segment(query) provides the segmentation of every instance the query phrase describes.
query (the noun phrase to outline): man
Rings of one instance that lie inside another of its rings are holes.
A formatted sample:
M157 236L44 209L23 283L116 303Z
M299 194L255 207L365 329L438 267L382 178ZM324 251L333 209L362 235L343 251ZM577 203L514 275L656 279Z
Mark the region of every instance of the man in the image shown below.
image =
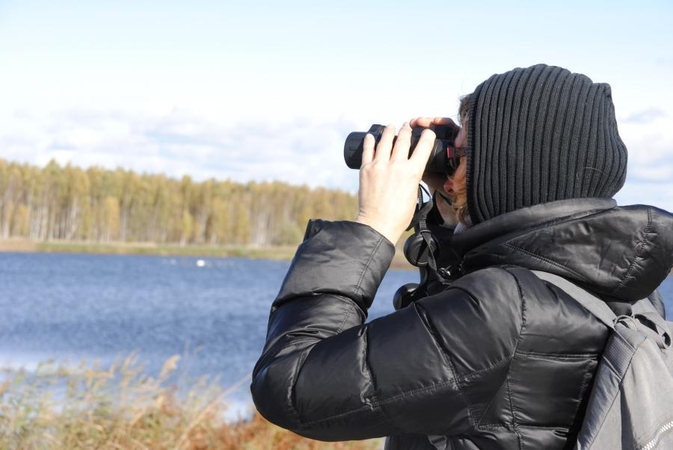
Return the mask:
M491 76L470 94L461 114L462 129L455 142L466 154L452 179L427 181L459 211L463 200L460 230L440 243L442 252L450 252L461 261L451 269L457 279L436 293L365 325L367 311L394 254L394 245L412 219L417 189L435 135L425 130L412 156L408 155L411 126L404 124L393 146L394 129L388 126L375 150L372 137L365 140L359 190L360 210L355 222L312 221L272 308L266 345L253 373L252 393L257 408L267 419L302 435L321 440L347 440L388 436L387 449L554 449L571 448L580 427L599 357L608 337L608 329L566 293L536 277L532 269L558 274L600 296L616 311L628 311L630 303L652 294L673 266L673 215L650 206L618 207L612 199L625 180L627 151L619 136L609 86L557 67L538 65ZM423 118L411 121L413 126L426 126L446 121Z

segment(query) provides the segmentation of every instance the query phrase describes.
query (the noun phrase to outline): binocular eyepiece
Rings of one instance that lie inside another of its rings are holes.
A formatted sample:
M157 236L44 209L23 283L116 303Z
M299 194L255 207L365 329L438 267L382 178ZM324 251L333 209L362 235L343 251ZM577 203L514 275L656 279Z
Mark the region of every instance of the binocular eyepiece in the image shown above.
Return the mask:
M436 137L426 169L426 172L431 172L448 175L452 174L457 166L459 157L465 154L454 147L454 142L460 128L453 125L430 126L435 133ZM344 158L347 166L352 169L360 169L362 161L363 143L366 134L372 134L375 139L375 145L378 145L385 127L384 125L375 124L370 127L369 132L351 132L346 139L344 146ZM411 155L419 141L422 132L424 128L412 128L411 143L409 153ZM393 139L396 140L397 136Z

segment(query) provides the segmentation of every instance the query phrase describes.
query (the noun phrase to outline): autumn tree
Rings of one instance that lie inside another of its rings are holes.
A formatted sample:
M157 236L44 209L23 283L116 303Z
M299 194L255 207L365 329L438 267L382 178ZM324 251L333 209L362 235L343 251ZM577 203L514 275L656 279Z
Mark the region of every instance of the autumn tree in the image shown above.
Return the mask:
M97 167L83 169L69 165L62 167L53 160L43 168L0 160L0 238L21 237L39 241L56 239L107 242L145 242L211 245L294 245L300 242L307 220L315 216L329 220L352 219L357 211L357 198L351 193L323 188L311 189L305 186L295 186L280 182L250 182L245 184L211 179L199 182L186 175L178 180L159 174L140 174L125 169L108 170Z

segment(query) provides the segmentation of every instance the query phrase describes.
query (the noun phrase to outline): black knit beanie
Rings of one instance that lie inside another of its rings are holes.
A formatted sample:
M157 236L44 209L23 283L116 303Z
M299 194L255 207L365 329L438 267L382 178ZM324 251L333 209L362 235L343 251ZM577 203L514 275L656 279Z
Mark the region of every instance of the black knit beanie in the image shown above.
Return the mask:
M536 65L528 68L518 68L503 74L496 74L478 86L472 95L468 123L467 182L468 208L473 223L478 223L507 212L525 207L552 201L575 198L612 197L622 186L626 177L627 149L619 136L609 84L593 83L586 75L572 73L566 69L544 65Z

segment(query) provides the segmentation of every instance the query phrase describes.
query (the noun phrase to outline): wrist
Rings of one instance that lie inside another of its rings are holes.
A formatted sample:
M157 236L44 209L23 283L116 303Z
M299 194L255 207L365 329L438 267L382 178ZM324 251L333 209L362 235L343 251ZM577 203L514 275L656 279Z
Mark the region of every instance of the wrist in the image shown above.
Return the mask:
M381 235L394 245L395 245L402 233L397 231L390 227L386 221L378 220L370 218L359 213L354 222L368 226Z

